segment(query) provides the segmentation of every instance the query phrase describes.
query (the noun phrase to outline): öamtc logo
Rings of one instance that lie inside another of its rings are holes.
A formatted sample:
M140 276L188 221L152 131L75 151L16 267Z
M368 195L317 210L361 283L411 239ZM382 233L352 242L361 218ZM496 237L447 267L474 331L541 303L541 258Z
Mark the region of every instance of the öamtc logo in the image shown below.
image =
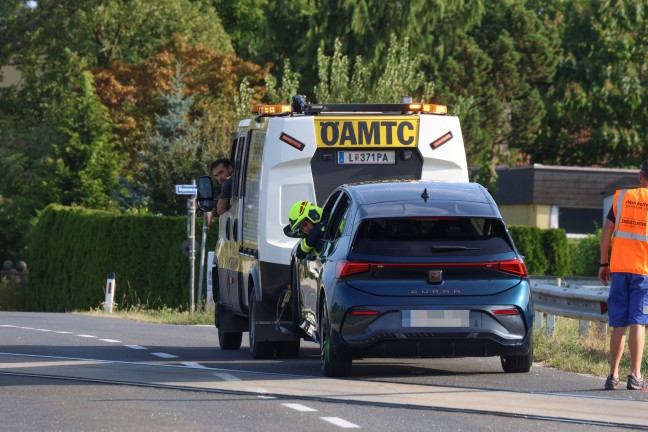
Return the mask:
M351 147L355 148L365 146L406 147L416 146L418 134L418 116L385 116L383 117L359 118L337 117L329 117L315 120L317 147Z

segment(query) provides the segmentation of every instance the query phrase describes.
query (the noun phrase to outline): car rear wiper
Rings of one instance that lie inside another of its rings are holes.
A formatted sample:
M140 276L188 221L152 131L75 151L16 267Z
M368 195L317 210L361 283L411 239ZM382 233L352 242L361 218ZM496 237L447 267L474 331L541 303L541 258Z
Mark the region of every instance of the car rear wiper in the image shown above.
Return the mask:
M468 251L481 250L481 248L464 246L462 245L433 245L432 248L432 252L437 252L460 251Z

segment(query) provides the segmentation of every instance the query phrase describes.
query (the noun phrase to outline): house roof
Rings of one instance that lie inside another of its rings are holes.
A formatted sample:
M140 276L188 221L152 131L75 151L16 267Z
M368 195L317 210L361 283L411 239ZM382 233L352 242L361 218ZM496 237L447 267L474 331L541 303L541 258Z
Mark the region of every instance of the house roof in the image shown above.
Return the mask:
M638 169L601 168L567 167L536 164L529 166L497 169L498 177L498 204L510 205L517 204L539 204L569 207L603 208L603 197L612 194L616 189L628 187L638 187Z

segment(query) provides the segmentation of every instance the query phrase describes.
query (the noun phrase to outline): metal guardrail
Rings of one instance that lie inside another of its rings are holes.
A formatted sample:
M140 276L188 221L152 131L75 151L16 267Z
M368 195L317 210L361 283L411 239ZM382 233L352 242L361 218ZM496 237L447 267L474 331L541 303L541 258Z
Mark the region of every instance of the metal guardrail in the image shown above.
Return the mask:
M597 278L531 276L529 280L531 288L531 293L535 310L553 315L567 317L587 321L608 322L607 301L609 294L609 286L604 286Z

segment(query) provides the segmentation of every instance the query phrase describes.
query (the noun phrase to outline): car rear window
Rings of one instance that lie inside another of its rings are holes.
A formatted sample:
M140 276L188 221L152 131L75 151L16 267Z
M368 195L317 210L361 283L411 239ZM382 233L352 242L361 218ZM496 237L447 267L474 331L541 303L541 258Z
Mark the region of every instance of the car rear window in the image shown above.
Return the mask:
M456 256L478 256L510 252L514 250L511 244L503 222L498 219L482 218L384 218L370 219L363 221L357 232L351 253L390 256L412 257L445 255Z

